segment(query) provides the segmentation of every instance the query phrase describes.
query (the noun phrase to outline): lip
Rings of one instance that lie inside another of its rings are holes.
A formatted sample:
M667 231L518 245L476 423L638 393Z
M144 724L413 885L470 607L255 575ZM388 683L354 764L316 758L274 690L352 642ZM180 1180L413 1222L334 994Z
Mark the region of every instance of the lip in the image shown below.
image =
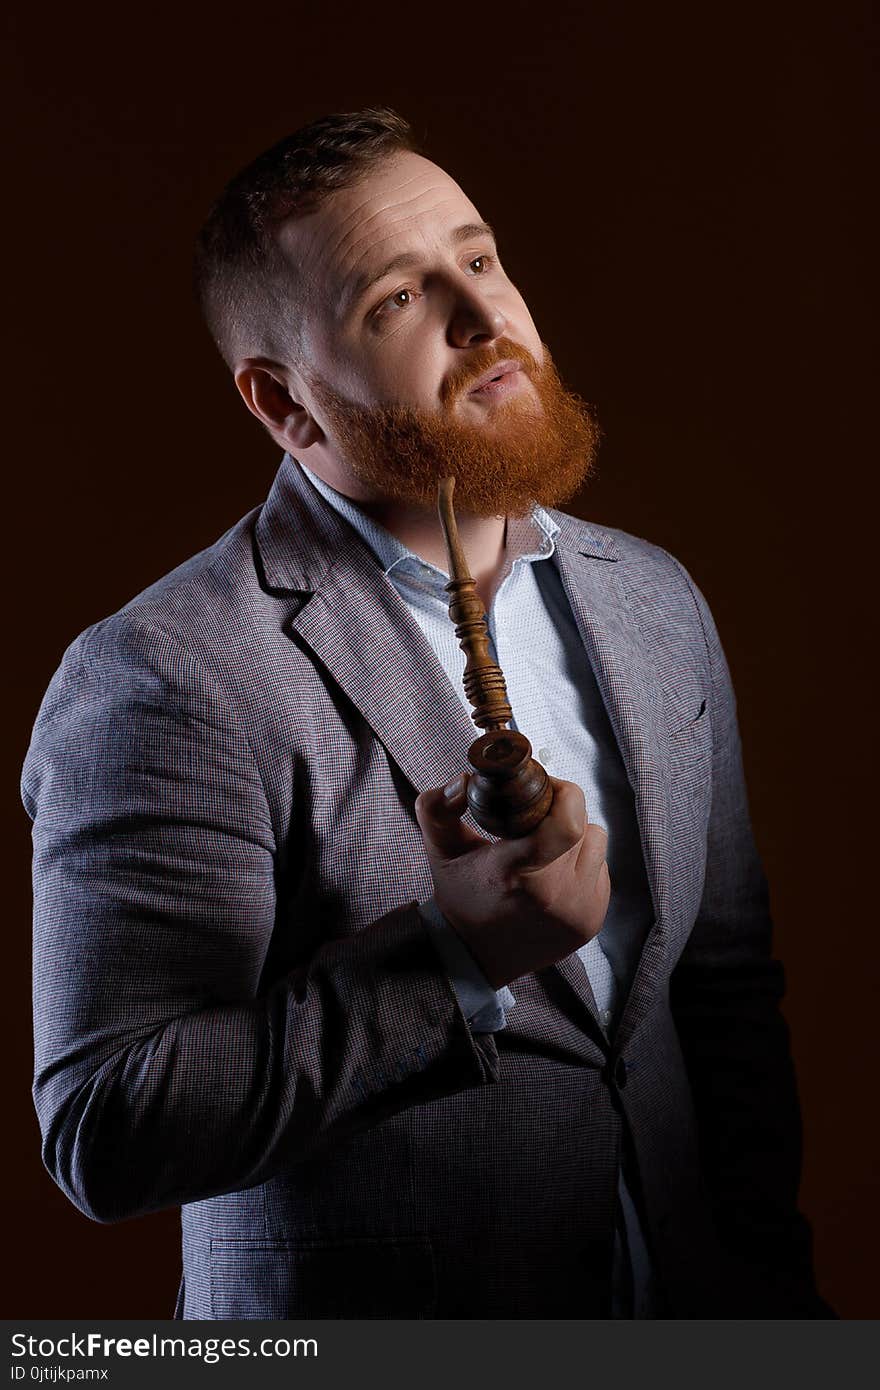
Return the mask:
M515 377L522 372L522 364L515 360L505 360L497 363L478 378L467 394L472 395L481 393L485 395L490 395L506 391L516 384L510 378Z

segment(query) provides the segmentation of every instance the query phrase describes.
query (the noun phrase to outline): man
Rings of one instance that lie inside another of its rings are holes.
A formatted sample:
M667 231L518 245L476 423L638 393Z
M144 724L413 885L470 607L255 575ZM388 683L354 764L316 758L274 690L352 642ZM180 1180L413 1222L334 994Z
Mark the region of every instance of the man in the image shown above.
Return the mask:
M706 602L676 560L649 544L554 511L588 476L597 439L591 412L562 387L523 300L504 272L492 231L452 178L417 151L408 126L391 111L373 110L318 121L261 156L224 191L199 238L196 284L207 321L245 403L286 454L267 502L214 545L74 641L43 702L24 770L24 800L35 823L36 1100L49 1172L84 1213L106 1222L181 1203L185 1269L176 1313L185 1317L552 1317L825 1316L811 1277L808 1230L797 1212L798 1114L761 872L750 834L730 679ZM485 837L466 815L467 750L476 735L461 693L462 656L445 612L445 555L435 504L438 477L454 472L461 535L507 680L515 718L553 777L554 804L539 828L516 842Z

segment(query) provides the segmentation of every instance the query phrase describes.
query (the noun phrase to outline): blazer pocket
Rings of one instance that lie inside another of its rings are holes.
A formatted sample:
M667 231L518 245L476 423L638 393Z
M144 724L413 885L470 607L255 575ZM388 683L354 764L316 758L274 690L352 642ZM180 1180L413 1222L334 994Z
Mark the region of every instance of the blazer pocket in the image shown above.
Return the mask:
M393 1318L418 1319L434 1317L437 1297L433 1251L429 1238L422 1236L340 1238L335 1240L292 1239L288 1241L219 1239L211 1240L211 1316L216 1319L353 1318Z
M711 799L713 736L711 713L706 700L700 697L687 720L676 727L667 730L665 741L665 755L669 772L673 797L673 816L684 814L699 831L702 836Z
M706 732L710 724L708 702L705 697L695 697L690 704L668 702L665 711L667 736L672 739L690 733L701 735Z

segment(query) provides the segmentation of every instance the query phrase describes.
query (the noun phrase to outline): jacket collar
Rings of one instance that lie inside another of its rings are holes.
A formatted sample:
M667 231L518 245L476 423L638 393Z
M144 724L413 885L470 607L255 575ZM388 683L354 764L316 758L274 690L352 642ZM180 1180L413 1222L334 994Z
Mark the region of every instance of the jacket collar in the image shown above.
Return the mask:
M285 454L257 520L255 530L255 544L261 571L261 579L267 589L276 592L314 592L320 585L339 555L351 546L351 529L308 481L298 463L289 454Z

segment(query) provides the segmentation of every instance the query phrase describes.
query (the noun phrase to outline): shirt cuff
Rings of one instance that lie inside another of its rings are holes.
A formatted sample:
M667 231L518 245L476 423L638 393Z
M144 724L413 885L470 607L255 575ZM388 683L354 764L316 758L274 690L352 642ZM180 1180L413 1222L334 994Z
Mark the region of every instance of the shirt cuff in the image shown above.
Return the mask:
M465 944L445 918L432 897L416 905L447 972L460 1007L473 1032L496 1032L506 1026L505 1010L515 1005L516 999L506 986L494 991Z

